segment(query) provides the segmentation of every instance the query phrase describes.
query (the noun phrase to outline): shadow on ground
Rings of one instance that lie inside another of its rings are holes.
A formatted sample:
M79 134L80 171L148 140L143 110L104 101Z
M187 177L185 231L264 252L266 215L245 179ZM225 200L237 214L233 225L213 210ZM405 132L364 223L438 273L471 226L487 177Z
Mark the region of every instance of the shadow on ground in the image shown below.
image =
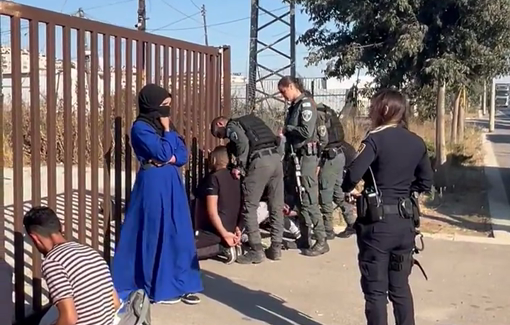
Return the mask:
M447 157L447 161L435 174L434 179L434 183L436 190L434 194L428 197L422 202L423 208L422 230L431 233L462 233L471 235L486 236L491 236L492 230L490 224L490 218L487 195L488 195L488 183L485 174L484 167L467 165L471 157L459 155L451 154Z
M268 292L250 289L238 284L227 278L212 272L202 269L204 286L205 290L204 295L239 312L245 316L243 320L247 321L256 320L275 325L289 325L293 324L308 325L321 325L321 323L314 321L311 317L285 305L286 301Z

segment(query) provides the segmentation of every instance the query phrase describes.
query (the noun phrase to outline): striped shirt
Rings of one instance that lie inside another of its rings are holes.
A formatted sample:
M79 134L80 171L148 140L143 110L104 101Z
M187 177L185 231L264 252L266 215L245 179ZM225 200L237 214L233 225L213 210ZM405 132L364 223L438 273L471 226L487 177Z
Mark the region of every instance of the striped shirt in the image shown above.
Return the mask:
M51 301L56 305L59 301L69 298L73 298L78 318L76 325L112 325L115 311L113 301L113 283L108 266L103 258L92 248L75 242L67 242L54 247L46 256L42 264L42 274L47 284Z

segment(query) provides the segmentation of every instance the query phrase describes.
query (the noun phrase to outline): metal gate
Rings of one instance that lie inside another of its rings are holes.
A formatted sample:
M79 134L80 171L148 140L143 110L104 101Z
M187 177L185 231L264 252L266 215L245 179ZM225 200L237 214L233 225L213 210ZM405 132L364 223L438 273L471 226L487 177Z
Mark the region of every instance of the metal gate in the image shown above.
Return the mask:
M102 253L109 262L118 237L123 207L128 200L137 165L133 157L129 139L130 126L136 116L136 93L145 83L156 83L169 89L173 96L172 118L180 132L184 135L191 150L190 162L184 170L187 191L194 188L204 172L204 153L216 144L209 131L209 122L217 115L230 115L230 49L227 45L221 48L208 47L70 16L9 2L1 1L0 6L2 21L2 36L10 36L10 46L2 45L0 119L2 126L0 137L0 257L14 268L15 320L22 320L32 311L39 311L47 301L47 294L41 280L40 265L41 257L24 235L22 220L24 214L31 206L42 204L52 207L62 218L66 237L90 245Z

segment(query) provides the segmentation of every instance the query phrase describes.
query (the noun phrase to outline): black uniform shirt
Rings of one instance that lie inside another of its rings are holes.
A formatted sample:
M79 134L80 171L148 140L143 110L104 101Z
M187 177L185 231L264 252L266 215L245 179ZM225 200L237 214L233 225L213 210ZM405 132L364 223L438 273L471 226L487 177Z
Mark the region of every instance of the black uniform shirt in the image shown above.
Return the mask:
M368 133L367 137L363 140L357 156L346 169L342 187L345 193L351 192L363 177L366 181L370 175L367 171L370 166L372 168L378 189L382 195L383 204L392 204L397 202L399 198L409 197L411 192L426 192L430 190L433 182L433 172L424 141L417 135L402 127L394 125L380 127Z

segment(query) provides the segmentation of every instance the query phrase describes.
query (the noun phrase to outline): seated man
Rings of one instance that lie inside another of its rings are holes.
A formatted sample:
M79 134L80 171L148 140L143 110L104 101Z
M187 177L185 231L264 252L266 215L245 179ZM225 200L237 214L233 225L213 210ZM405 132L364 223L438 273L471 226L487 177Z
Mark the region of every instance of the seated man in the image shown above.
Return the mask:
M91 247L71 241L67 241L61 233L61 223L54 211L47 207L34 207L24 216L23 223L26 231L39 251L45 256L41 265L43 277L47 285L51 302L58 310L58 316L56 316L56 324L91 325L113 325L115 312L120 306L120 302L114 288L109 268L104 259Z
M285 203L283 213L285 217L284 220L284 229L285 233L293 239L299 239L301 235L299 228L296 224L295 219L298 216L297 207L293 202L294 202L292 195L285 193ZM265 229L266 224L269 220L269 212L266 193L264 194L257 210L257 216L260 227Z
M211 152L210 159L210 168L211 172L198 187L196 193L195 212L198 234L196 238L196 243L199 259L204 259L216 256L226 259L227 264L233 263L241 252L239 245L241 233L238 227L241 205L241 181L233 177L227 167L229 160L227 149L225 146L218 146Z

